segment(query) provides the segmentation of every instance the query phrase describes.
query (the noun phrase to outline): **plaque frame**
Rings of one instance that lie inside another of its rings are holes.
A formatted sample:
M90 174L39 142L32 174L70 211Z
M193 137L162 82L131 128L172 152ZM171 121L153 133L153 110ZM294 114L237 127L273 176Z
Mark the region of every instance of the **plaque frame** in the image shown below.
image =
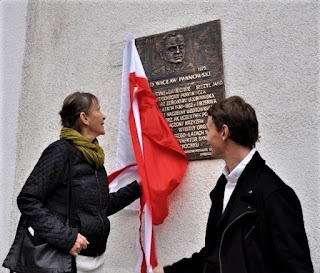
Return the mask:
M213 103L225 98L225 92L222 51L221 27L220 20L215 20L204 23L161 33L136 39L136 45L148 79L152 91L158 100L158 105L181 146L187 155L189 160L211 159L211 148L206 139L206 132L207 110Z

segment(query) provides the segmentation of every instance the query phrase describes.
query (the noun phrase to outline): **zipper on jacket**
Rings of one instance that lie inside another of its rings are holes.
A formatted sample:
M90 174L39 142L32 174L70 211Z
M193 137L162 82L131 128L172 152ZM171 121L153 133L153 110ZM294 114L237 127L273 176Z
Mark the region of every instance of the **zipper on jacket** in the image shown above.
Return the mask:
M206 273L207 265L208 267L208 262L206 262L205 266L202 273Z
M225 234L229 227L232 225L241 218L245 215L248 214L254 213L257 211L255 210L251 211L248 211L240 215L235 219L224 229L221 240L219 248L219 261L220 273L223 273L221 257L222 245L224 237Z
M98 213L100 218L103 225L103 231L101 237L100 243L101 245L103 240L105 230L105 226L104 224L103 217L102 217L100 212L101 210L101 187L99 182L97 168L95 171L96 181L98 185L99 189L99 213Z
M252 226L248 233L246 235L244 239L245 241L247 239L254 230L255 228L255 226Z
M99 207L101 210L101 189L99 181L98 176L97 170L95 170L95 174L97 183L99 188Z

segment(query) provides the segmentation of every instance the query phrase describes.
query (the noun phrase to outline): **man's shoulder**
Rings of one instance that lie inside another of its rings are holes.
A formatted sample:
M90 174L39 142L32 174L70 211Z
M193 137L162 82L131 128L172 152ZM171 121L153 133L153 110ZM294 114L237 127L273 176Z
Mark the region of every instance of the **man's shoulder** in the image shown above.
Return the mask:
M283 185L284 183L280 177L276 174L274 170L270 168L266 163L261 170L260 174L260 178L263 182L270 183L272 182L273 183L279 186Z
M257 151L253 157L251 161L248 165L248 172L252 172L250 173L252 174L248 176L255 180L254 184L256 185L256 189L262 191L266 193L273 193L271 192L282 190L288 187L284 182L275 172L275 171L268 166L265 161L260 155Z
M261 168L260 173L258 179L259 180L257 184L256 190L257 190L267 197L276 192L291 191L291 187L286 184L268 165L265 165Z

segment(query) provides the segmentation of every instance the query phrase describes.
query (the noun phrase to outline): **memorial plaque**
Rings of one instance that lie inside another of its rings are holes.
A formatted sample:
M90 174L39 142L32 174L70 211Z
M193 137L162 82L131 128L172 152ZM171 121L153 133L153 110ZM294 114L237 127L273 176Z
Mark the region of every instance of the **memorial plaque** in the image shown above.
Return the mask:
M210 146L206 141L206 131L207 109L215 102L225 97L223 65L220 20L213 21L189 27L154 35L136 39L136 45L152 90L158 100L159 107L185 152L190 160L206 159L211 158L211 151Z

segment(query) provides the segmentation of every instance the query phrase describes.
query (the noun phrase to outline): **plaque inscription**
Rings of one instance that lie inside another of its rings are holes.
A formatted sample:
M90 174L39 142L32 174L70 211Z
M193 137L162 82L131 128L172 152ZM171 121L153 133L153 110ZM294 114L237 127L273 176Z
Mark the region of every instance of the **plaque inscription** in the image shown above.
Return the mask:
M140 38L135 41L151 88L153 92L158 99L158 105L176 137L190 160L194 160L211 158L211 153L210 146L206 141L206 129L207 111L210 106L217 101L225 97L220 20L213 21L189 27L155 35Z

